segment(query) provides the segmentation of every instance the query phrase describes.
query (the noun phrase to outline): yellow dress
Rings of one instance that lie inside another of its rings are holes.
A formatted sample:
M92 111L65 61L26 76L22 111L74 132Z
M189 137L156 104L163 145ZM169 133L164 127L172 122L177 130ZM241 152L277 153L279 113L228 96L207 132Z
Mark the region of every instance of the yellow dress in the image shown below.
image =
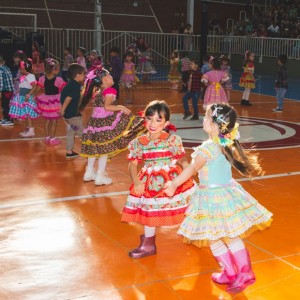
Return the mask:
M255 87L255 79L253 74L254 72L254 64L251 62L247 62L245 66L244 67L244 71L240 79L239 85L240 87L254 89Z

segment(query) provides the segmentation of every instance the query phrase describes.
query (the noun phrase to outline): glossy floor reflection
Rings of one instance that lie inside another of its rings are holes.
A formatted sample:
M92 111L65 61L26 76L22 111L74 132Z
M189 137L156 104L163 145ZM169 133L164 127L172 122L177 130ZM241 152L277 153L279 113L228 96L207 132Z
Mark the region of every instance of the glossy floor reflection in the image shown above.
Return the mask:
M91 182L86 183L82 181L86 160L82 158L66 161L65 156L65 131L63 122L59 121L58 134L62 140L62 145L53 147L46 146L43 141L43 120L35 121L37 137L33 139L21 140L18 135L25 125L18 121L14 127L6 128L0 127L0 161L2 168L0 206L0 251L1 265L0 300L19 300L103 299L150 300L238 299L265 300L298 299L300 292L300 246L299 242L300 206L300 162L300 102L286 101L285 110L281 115L273 113L275 98L251 94L255 106L248 108L239 107L240 92L232 92L232 105L238 109L241 119L244 143L259 145L265 176L253 181L244 181L239 175L235 174L245 188L274 214L274 221L271 228L259 233L255 233L246 240L258 281L242 293L233 296L226 293L225 289L212 283L209 276L219 268L208 250L182 244L176 233L176 228L162 228L158 230L157 243L158 255L136 260L130 259L127 254L129 250L136 246L142 230L142 226L120 223L120 216L128 191L130 179L127 169L126 153L121 154L112 160L107 171L115 184L98 188ZM130 106L134 112L140 111L148 101L158 98L165 99L172 105L173 121L178 126L178 134L182 136L189 156L192 147L204 138L200 122L187 121L183 123L181 119L181 94L165 88L153 89L149 88L136 90L134 104ZM84 114L87 119L90 110ZM80 141L75 146L80 149Z

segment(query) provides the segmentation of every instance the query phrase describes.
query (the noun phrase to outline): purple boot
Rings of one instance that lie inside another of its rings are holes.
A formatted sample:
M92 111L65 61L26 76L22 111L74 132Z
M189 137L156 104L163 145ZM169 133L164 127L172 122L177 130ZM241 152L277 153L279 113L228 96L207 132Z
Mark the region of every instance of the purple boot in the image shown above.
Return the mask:
M233 283L229 284L226 290L231 293L238 293L242 291L248 286L252 284L256 281L255 275L252 270L250 258L248 250L245 248L243 249L238 251L232 254L234 261L236 267L238 272L238 275L236 279Z
M156 249L155 240L156 236L148 237L143 236L145 235L141 235L140 238L141 241L139 247L129 252L129 256L132 258L141 258L146 256L155 255L156 253Z
M212 281L219 284L232 284L237 277L237 274L235 268L231 253L228 251L222 255L218 256L215 257L215 258L219 265L222 269L222 273L213 273L211 277Z

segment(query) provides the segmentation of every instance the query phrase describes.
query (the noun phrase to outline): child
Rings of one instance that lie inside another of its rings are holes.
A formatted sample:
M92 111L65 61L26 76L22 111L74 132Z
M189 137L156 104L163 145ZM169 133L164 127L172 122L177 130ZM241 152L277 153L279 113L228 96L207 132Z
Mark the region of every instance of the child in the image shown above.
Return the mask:
M221 55L220 58L221 66L221 70L228 74L228 79L227 81L223 83L223 88L224 88L228 103L230 100L230 92L232 88L232 77L231 73L230 60L227 56L223 55Z
M19 134L22 138L35 137L35 132L33 127L32 120L39 116L36 103L33 97L34 92L36 83L36 79L33 73L32 66L32 59L28 59L25 61L19 61L19 71L21 74L20 82L19 86L20 90L18 94L14 95L13 99L11 100L9 113L10 117L19 119L26 119L26 124L25 131Z
M153 74L157 73L152 63L150 62L152 61L151 54L151 47L147 45L147 49L143 52L139 52L139 57L137 71L135 71L139 74L142 74L142 82L145 83L149 82L149 77L152 73Z
M45 143L52 145L58 145L62 142L55 137L56 133L57 121L61 117L60 112L60 95L61 91L66 84L62 78L57 76L60 71L60 67L59 62L51 58L45 59L45 75L41 76L37 84L35 93L37 94L36 99L38 106L39 111L41 115L45 120L44 126L45 136ZM40 94L39 93L41 89L44 89L44 93Z
M277 107L272 111L277 112L282 112L283 110L283 104L284 98L288 88L288 84L287 80L288 78L287 73L287 69L286 65L287 61L287 57L285 54L281 54L280 56L279 54L277 61L278 65L277 78L275 82L276 97L277 103Z
M188 90L188 84L190 73L190 60L187 55L187 52L183 52L182 55L182 57L179 64L181 74L182 84L182 88L181 92L187 92Z
M129 256L133 258L141 258L147 256L156 254L155 235L156 227L177 225L181 223L184 217L184 213L188 205L191 196L194 191L194 185L193 180L189 179L177 188L174 197L170 198L164 193L164 185L167 181L172 180L178 176L182 170L176 163L178 161L184 169L188 164L185 157L185 153L180 136L164 131L169 128L170 130L175 127L169 124L170 116L170 110L165 101L155 100L148 104L144 112L145 118L145 126L148 131L146 135L143 135L130 142L128 148L130 152L128 158L130 160L129 167L129 171L133 182L130 188L130 192L122 214L122 221L127 222L135 222L144 225L144 235L140 235L141 243L139 247L129 252ZM138 174L138 163L145 160L145 165Z
M228 101L224 90L221 84L229 80L229 77L227 72L221 71L220 60L216 57L212 57L209 61L209 65L211 70L203 75L201 81L207 86L204 97L204 104L203 106L205 110L208 105L209 105L213 103L227 103Z
M85 55L86 49L83 47L79 47L77 50L77 54L76 63L80 65L84 68L85 72L87 72L86 62Z
M32 43L32 64L33 74L35 75L36 79L37 81L44 72L44 64L41 57L38 44L36 41Z
M84 82L85 74L85 70L83 66L76 63L72 63L69 67L67 75L70 79L68 83L62 91L60 96L61 108L60 112L64 119L67 124L66 130L67 130L66 137L67 135L66 148L66 158L69 159L78 157L78 153L74 152L74 140L76 132L80 139L81 138L83 129L82 117L79 111L79 105L81 97L81 87Z
M201 90L202 85L201 82L202 75L199 69L199 64L197 60L192 59L190 62L190 66L191 70L190 79L188 85L188 91L183 97L184 116L183 118L185 121L188 117L192 116L192 114L189 109L188 99L192 98L192 103L194 111L193 117L189 120L199 120L198 104L198 100L200 96Z
M239 86L245 88L243 94L241 102L241 105L246 106L252 106L252 104L249 100L250 93L251 89L254 89L255 87L254 69L254 60L255 54L248 50L245 53L245 59L243 67L244 70L242 75L240 79Z
M134 56L133 56L132 52L128 52L125 56L125 60L124 65L123 72L120 79L120 85L125 87L126 94L126 98L125 103L127 104L131 104L132 102L132 88L136 83L136 74L135 65L133 61Z
M14 91L14 95L18 94L19 92L19 86L21 75L21 74L19 71L19 65L20 61L26 61L27 59L26 55L25 54L22 50L18 50L14 53L13 58L14 63L12 68L11 69L12 74L13 78Z
M201 71L202 75L203 75L211 70L210 67L209 62L210 58L211 57L206 54L205 54L202 59L202 64ZM206 87L207 86L203 85L201 91L201 98L203 101L204 97L206 91Z
M123 64L119 56L120 51L118 47L112 47L110 50L110 62L109 60L110 66L110 72L114 82L113 88L117 91L117 96L116 98L118 101L119 97L119 83L120 79L123 69Z
M231 165L243 175L250 177L255 171L259 174L263 172L257 160L257 155L246 153L242 148L238 140L239 136L236 110L226 104L214 104L207 108L206 115L203 122L203 128L210 138L200 146L196 147L192 157L192 162L182 173L171 182L166 183L165 190L168 196L172 196L176 188L197 172L199 177L200 184L186 213L186 217L180 227L178 233L184 237L184 242L198 247L209 246L216 260L222 268L222 272L212 274L212 281L221 284L227 284L227 292L239 292L255 282L255 276L252 270L251 263L248 251L239 236L243 237L254 230L270 227L272 214L262 206L232 178Z
M13 83L12 74L9 68L5 65L5 61L2 55L0 55L0 99L2 108L3 118L0 122L1 126L13 126L14 124L12 119L10 118L9 113L9 108L10 100L13 94Z
M98 66L102 66L101 54L99 50L94 50L96 49L92 50L91 49L90 56L89 54L88 59L90 66L88 70L88 72L89 72L96 69Z
M66 47L64 50L64 61L62 71L62 77L65 82L69 81L68 80L67 75L68 69L71 63L73 63L73 57L71 53L71 49L70 47Z
M95 180L95 185L107 185L112 183L112 179L107 177L106 170L107 160L121 152L126 150L131 139L138 134L144 131L143 122L143 118L138 118L131 114L130 110L124 106L120 105L114 105L116 98L116 90L112 88L113 84L113 79L107 70L99 66L88 74L81 106L82 110L86 106L89 100L93 98L94 92L96 92L93 102L94 109L92 115L83 131L81 151L81 156L89 158L83 180L88 181ZM94 165L97 157L98 163L97 174L94 170ZM94 91L99 88L102 90Z
M168 75L168 79L171 83L171 89L177 90L178 88L178 83L181 76L180 75L179 70L178 72L179 58L178 52L179 51L175 50L171 52L170 65L171 65L170 70Z

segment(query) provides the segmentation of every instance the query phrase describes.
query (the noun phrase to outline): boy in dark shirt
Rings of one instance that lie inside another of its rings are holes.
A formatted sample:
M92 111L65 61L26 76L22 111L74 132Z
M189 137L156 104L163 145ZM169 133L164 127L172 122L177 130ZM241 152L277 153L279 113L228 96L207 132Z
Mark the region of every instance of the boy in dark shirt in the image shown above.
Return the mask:
M61 104L61 114L66 122L67 124L67 130L66 137L67 135L66 151L66 158L73 158L78 157L78 153L73 151L75 134L77 134L81 138L83 127L82 117L79 111L79 106L81 95L81 86L84 82L85 75L85 71L83 67L78 64L74 63L69 66L67 75L71 79L62 91L60 100Z
M279 55L277 60L278 66L277 77L275 81L276 98L277 102L277 107L272 111L277 112L282 112L283 110L283 104L284 98L288 88L288 84L287 80L288 78L287 73L287 69L286 65L287 61L287 56L284 54L280 54L282 55Z
M183 97L184 116L183 118L184 120L191 116L193 117L190 120L199 120L198 103L198 99L200 98L202 85L201 81L202 75L202 74L199 69L199 65L198 61L194 60L190 60L190 66L191 70L190 79L188 85L188 90L184 96ZM191 97L192 99L192 103L194 111L194 112L193 116L189 109L188 101Z

